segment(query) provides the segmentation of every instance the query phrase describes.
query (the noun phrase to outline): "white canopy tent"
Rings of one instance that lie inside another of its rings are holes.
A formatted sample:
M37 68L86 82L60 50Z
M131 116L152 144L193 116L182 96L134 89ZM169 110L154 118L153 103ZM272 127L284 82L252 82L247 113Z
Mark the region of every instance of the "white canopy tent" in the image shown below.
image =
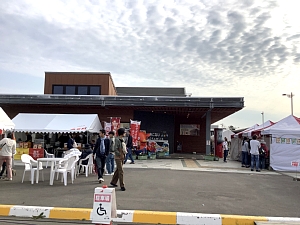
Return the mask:
M260 126L257 124L256 124L250 127L245 130L235 134L234 135L235 139L236 137L240 137L244 134L243 133L256 129L258 129L256 128Z
M224 141L225 136L230 143L231 141L231 136L234 135L234 134L235 133L230 130L224 130L222 133L222 137Z
M291 115L281 120L275 124L261 131L261 135L272 135L272 142L270 146L270 165L274 170L283 171L292 171L296 169L291 166L291 161L300 161L300 119Z
M242 135L243 137L247 137L251 138L252 137L252 133L256 131L258 131L271 126L274 124L272 121L269 120L267 121L262 124L258 126L253 126L252 129L248 129L244 131L243 131Z
M15 126L14 122L10 119L3 109L0 106L0 130L5 130L3 131L9 130L13 130Z
M64 133L83 132L98 133L102 127L99 118L97 114L38 114L24 113L20 113L15 117L11 120L15 123L15 131L18 132L46 133L59 133L66 132Z

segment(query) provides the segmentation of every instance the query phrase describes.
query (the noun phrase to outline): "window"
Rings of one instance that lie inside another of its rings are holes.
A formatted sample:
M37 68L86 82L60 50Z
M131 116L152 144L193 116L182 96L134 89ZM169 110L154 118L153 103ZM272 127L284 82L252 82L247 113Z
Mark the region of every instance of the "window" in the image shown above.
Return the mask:
M53 85L53 94L58 94L77 95L101 95L101 86L97 86L89 85L91 86L79 85Z
M53 92L51 93L56 94L64 94L63 87L64 86L58 85L54 85L53 88Z
M66 86L66 89L65 94L70 95L75 95L76 94L75 90L75 86Z
M88 93L88 86L78 86L78 93L76 94L81 95L87 95Z
M90 86L90 93L88 94L93 95L100 95L101 94L100 91L100 86Z

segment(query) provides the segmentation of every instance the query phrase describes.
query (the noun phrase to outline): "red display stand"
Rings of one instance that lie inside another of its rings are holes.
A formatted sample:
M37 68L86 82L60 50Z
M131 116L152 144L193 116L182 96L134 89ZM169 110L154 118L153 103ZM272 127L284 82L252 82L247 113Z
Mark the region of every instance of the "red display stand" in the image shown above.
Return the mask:
M29 151L29 155L35 160L39 158L43 158L44 156L44 149L38 149L30 148Z
M221 128L215 128L214 130L214 134L215 150L215 156L220 157L218 158L223 158L223 145L222 147L223 141L222 135L223 129Z
M224 157L222 144L220 144L216 146L215 152L215 156L220 157L218 158L223 158Z

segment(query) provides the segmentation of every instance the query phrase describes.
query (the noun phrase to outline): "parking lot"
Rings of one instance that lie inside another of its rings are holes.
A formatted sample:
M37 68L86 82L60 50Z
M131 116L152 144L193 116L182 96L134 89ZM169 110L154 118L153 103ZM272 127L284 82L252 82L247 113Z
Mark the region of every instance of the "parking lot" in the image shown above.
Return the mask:
M127 190L123 192L116 188L117 209L168 211L228 214L273 216L294 217L300 217L300 191L299 187L300 183L295 181L291 177L275 173L262 173L252 172L242 173L226 172L226 168L221 172L213 172L190 170L167 169L135 168L133 164L129 167L125 167L125 181ZM37 184L31 185L29 181L29 173L25 176L25 181L22 185L21 180L23 172L23 166L14 166L17 170L17 176L11 181L0 181L1 192L0 199L1 204L39 206L50 206L74 208L92 208L93 196L94 188L100 186L96 179L96 175L91 175L87 177L80 175L72 185L69 176L68 185L64 186L60 181L55 181L53 186L49 186L49 168L44 170L45 181ZM105 176L105 184L109 185L111 176Z

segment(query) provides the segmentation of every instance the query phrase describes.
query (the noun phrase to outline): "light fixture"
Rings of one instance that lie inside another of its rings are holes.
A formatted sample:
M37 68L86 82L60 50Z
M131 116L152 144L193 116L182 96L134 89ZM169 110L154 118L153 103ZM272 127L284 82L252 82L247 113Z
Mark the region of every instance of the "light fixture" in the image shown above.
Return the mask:
M293 115L293 98L294 94L292 92L289 94L282 94L282 96L288 96L286 97L291 98L291 115Z

